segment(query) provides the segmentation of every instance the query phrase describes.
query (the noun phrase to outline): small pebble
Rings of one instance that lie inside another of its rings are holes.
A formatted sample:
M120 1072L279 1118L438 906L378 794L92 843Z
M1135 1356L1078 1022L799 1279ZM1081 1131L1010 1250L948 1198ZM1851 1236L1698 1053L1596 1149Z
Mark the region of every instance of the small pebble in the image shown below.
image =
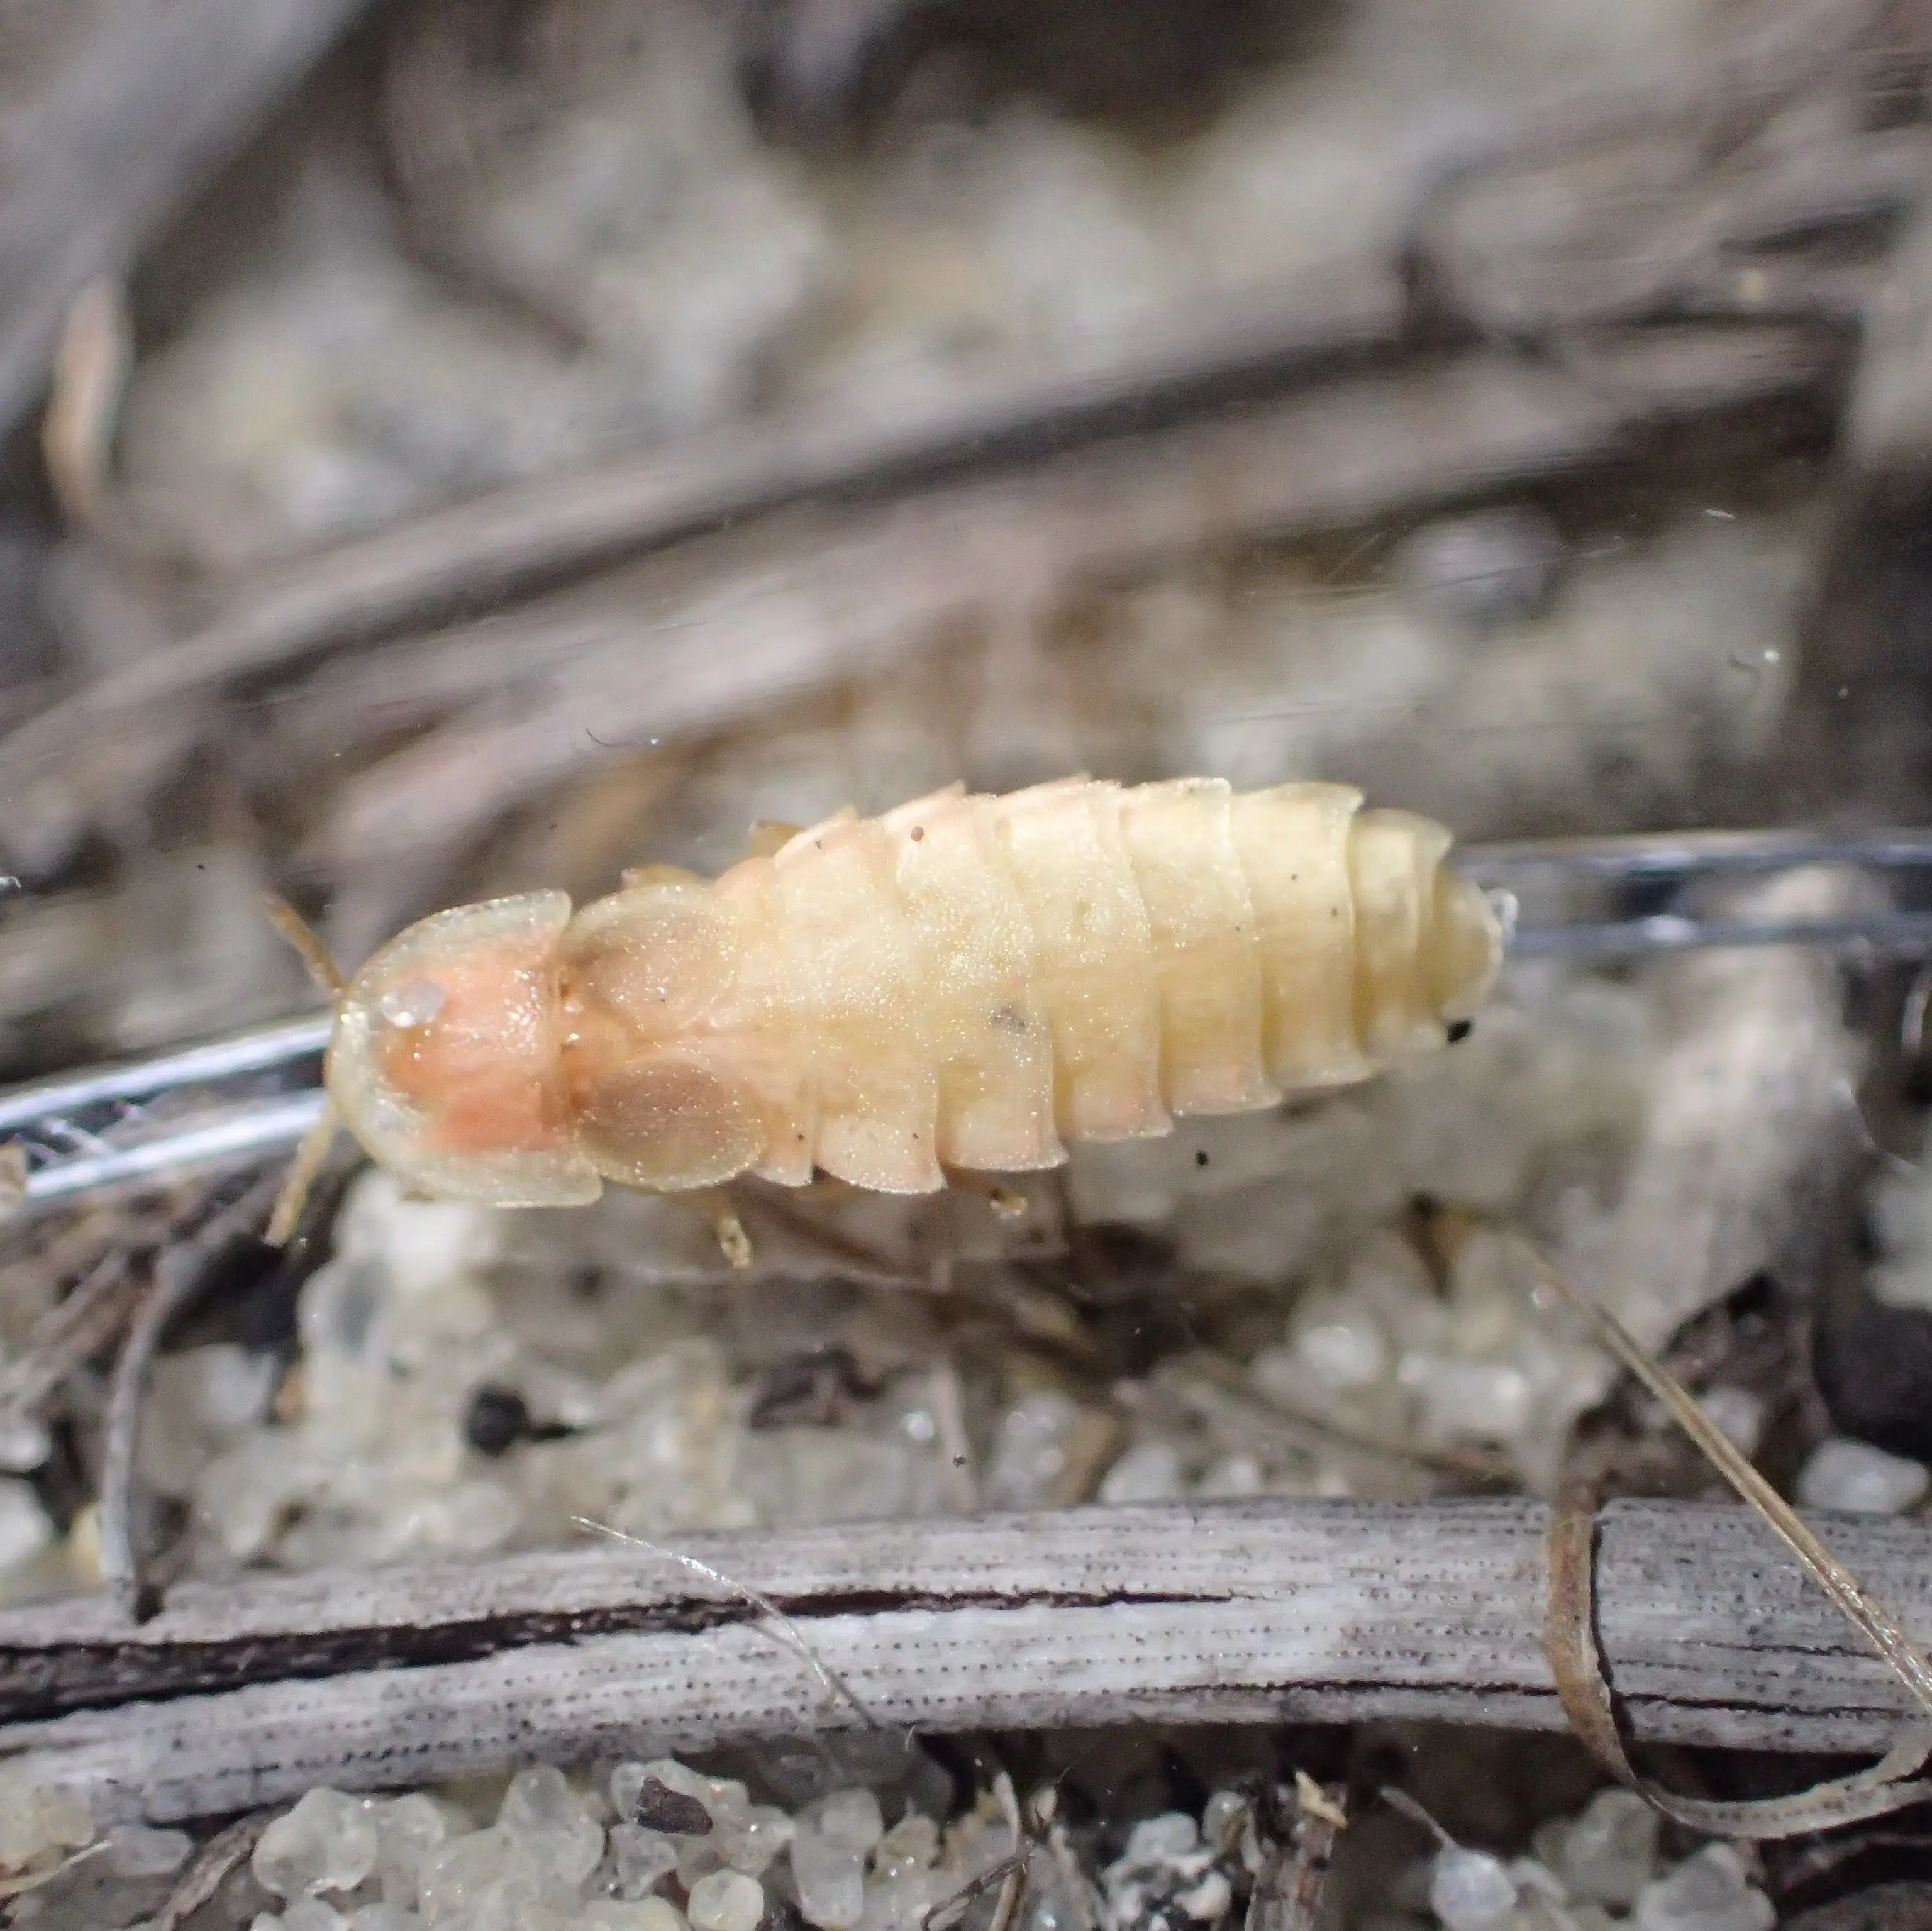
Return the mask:
M884 1835L883 1816L877 1796L868 1789L856 1789L838 1792L826 1798L817 1808L817 1828L826 1838L858 1850L869 1851Z
M690 1893L687 1912L693 1931L756 1931L764 1915L764 1889L758 1882L735 1871L717 1872L700 1880Z
M707 1841L714 1847L720 1864L752 1877L761 1878L767 1867L791 1842L796 1827L790 1816L776 1807L758 1805L721 1813L715 1837ZM687 1843L702 1841L687 1839Z
M538 1868L545 1879L568 1890L581 1883L600 1861L604 1846L604 1833L560 1770L546 1765L523 1770L512 1779L503 1798L498 1819L498 1827L516 1844L527 1861Z
M54 1541L57 1532L32 1486L23 1480L0 1478L0 1573L28 1563Z
M480 1900L488 1897L524 1866L514 1840L496 1826L456 1837L427 1856L420 1872L420 1909L425 1920L432 1925L464 1922Z
M280 1915L284 1931L346 1931L350 1921L343 1914L318 1897L302 1897L288 1905Z
M52 1453L52 1437L46 1425L34 1417L13 1414L0 1421L0 1471L24 1474L41 1468ZM0 1201L0 1218L4 1218L4 1201Z
M1103 1504L1114 1505L1176 1498L1184 1494L1184 1480L1179 1455L1173 1447L1165 1442L1150 1441L1132 1447L1117 1460L1099 1486L1098 1498Z
M1845 1438L1833 1438L1820 1443L1807 1460L1797 1480L1797 1496L1802 1507L1888 1516L1899 1513L1921 1501L1932 1484L1932 1476L1923 1464L1892 1456L1867 1444Z
M1262 1492L1265 1475L1258 1458L1250 1453L1236 1453L1218 1458L1202 1474L1196 1492L1204 1498L1226 1498L1250 1495Z
M884 1834L872 1852L872 1865L875 1880L888 1885L907 1876L931 1869L939 1860L940 1833L934 1820L912 1811Z
M350 1931L422 1931L422 1921L416 1913L397 1903L385 1901L365 1906L352 1913L348 1921Z
M490 1234L487 1211L465 1203L412 1199L393 1177L380 1171L363 1177L346 1198L338 1223L337 1253L380 1259L394 1279L408 1282L418 1293L458 1279L484 1249Z
M827 1931L842 1931L857 1924L864 1909L865 1849L827 1836L819 1826L814 1813L809 1812L800 1820L790 1846L791 1867L801 1909L807 1921Z
M1720 1384L1710 1388L1698 1397L1699 1404L1713 1424L1748 1459L1754 1456L1762 1441L1766 1418L1765 1403L1760 1396L1744 1388Z
M1341 1392L1372 1386L1384 1378L1390 1366L1386 1338L1370 1312L1346 1295L1325 1293L1309 1295L1298 1306L1292 1327L1292 1344L1303 1364L1328 1390Z
M1233 1900L1230 1881L1219 1870L1210 1870L1198 1885L1177 1895L1175 1902L1188 1918L1197 1922L1210 1924L1217 1921L1227 1912Z
M178 1830L152 1828L136 1825L116 1825L106 1836L105 1858L117 1876L129 1879L145 1879L168 1876L180 1868L191 1853L194 1842L186 1833Z
M353 1889L371 1874L378 1853L378 1836L371 1804L326 1787L311 1789L287 1813L268 1825L251 1858L254 1875L265 1888L289 1898Z
M602 1899L592 1900L573 1921L570 1931L687 1931L686 1918L669 1901L658 1897L635 1900Z
M1597 1793L1579 1816L1563 1831L1557 1858L1558 1870L1574 1898L1628 1911L1651 1877L1656 1863L1661 1819L1652 1807L1633 1792L1610 1788Z
M1517 1888L1502 1864L1492 1855L1455 1846L1446 1846L1435 1857L1430 1873L1430 1906L1448 1931L1489 1931L1489 1927L1500 1926L1516 1907Z
M18 1771L0 1772L0 1866L15 1872L26 1869L50 1853L76 1850L93 1842L96 1828L86 1807L64 1789L32 1783Z
M1130 1869L1152 1869L1195 1851L1199 1839L1196 1820L1188 1813L1176 1811L1161 1814L1138 1823L1131 1832L1121 1863Z
M422 1873L428 1861L462 1825L453 1823L450 1811L425 1795L415 1792L379 1805L376 1812L378 1846L376 1876L381 1882L385 1903L413 1907L418 1899Z
M1206 1842L1223 1855L1238 1847L1250 1815L1250 1802L1238 1792L1220 1789L1210 1796L1203 1813L1201 1834Z
M610 1831L609 1846L616 1864L619 1891L626 1900L640 1900L677 1868L678 1846L662 1833L634 1824L619 1823Z
M1750 1885L1742 1859L1730 1846L1711 1843L1683 1861L1669 1876L1644 1885L1637 1899L1634 1917L1637 1931L1772 1931L1777 1915L1768 1897Z
M1932 1379L1932 1225L1912 1231L1902 1257L1909 1264L1903 1270L1880 1267L1870 1278L1875 1298L1860 1299L1819 1325L1814 1340L1815 1375L1832 1420L1841 1433L1914 1460L1932 1458L1932 1406L1924 1400L1924 1390ZM1907 1291L1911 1303L1900 1305L1893 1297ZM1932 1196L1922 1196L1921 1213L1932 1205Z
M1404 1359L1400 1372L1402 1381L1420 1399L1424 1435L1436 1443L1505 1443L1522 1435L1531 1419L1532 1398L1528 1378L1522 1370L1508 1363L1460 1360L1444 1357L1415 1355Z

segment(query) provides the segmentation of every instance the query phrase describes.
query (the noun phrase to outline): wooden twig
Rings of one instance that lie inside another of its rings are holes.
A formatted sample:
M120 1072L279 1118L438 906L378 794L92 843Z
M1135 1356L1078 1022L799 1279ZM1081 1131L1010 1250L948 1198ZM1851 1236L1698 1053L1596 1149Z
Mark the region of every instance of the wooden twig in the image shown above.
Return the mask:
M141 1406L153 1357L167 1326L205 1284L210 1266L232 1240L261 1223L282 1183L278 1171L255 1181L242 1197L161 1255L150 1285L136 1310L116 1367L106 1416L98 1516L101 1571L123 1615L139 1616L148 1613L132 1521L135 1459L138 1447Z
M1001 1884L988 1931L1010 1931L1026 1897L1030 1855L1018 1858ZM1010 1774L1002 1768L994 1780L994 1795L1017 1852L1030 1843Z
M80 1279L65 1297L38 1320L21 1353L0 1375L0 1429L20 1425L37 1415L46 1399L76 1368L111 1339L124 1322L139 1289L128 1248L105 1253Z
M368 1789L458 1777L512 1759L693 1749L857 1725L801 1659L773 1645L742 1586L776 1605L879 1723L944 1731L1099 1726L1126 1721L1294 1723L1410 1717L1559 1731L1566 1723L1543 1643L1548 1510L1529 1501L1377 1505L1277 1500L1155 1505L692 1538L685 1545L735 1585L714 1585L679 1561L603 1547L470 1564L266 1578L230 1587L176 1583L159 1615L132 1627L103 1599L0 1612L0 1710L18 1719L0 1737L20 1769L74 1786L102 1816L176 1820L292 1798L317 1782ZM1600 1651L1633 1739L1787 1751L1882 1750L1910 1707L1892 1675L1748 1513L1727 1506L1622 1501L1600 1516L1596 1596ZM1874 1590L1906 1605L1911 1634L1932 1633L1921 1581L1932 1555L1932 1530L1917 1523L1848 1519L1831 1525L1833 1545Z
M287 565L238 594L213 624L181 648L166 687L270 670L349 639L376 640L417 624L488 610L588 571L800 502L873 502L916 488L1169 426L1210 408L1294 388L1395 345L1402 326L1401 295L1392 277L1364 269L1226 307L1211 324L1151 331L1131 349L1037 376L994 378L880 414L820 410L718 431L572 475L502 490Z
M760 481L773 452L717 466L700 517L692 495L693 457L504 494L338 552L275 589L236 603L195 637L149 653L36 718L0 742L0 785L12 799L8 846L31 852L46 826L119 820L152 786L167 758L134 759L123 739L194 741L193 715L244 689L256 692L426 613L494 601L488 620L392 645L368 662L380 701L352 705L351 716L394 718L428 676L460 718L349 787L324 835L323 847L372 874L462 840L611 751L685 739L874 670L953 628L1091 584L1146 573L1213 545L1271 541L1400 517L1504 484L1634 457L1670 427L1826 397L1844 345L1832 331L1748 326L1634 332L1600 345L1586 376L1484 352L1326 385L1318 391L1100 439L1028 463L994 461L998 436L976 437L976 467L947 478L929 445L819 489L808 505ZM732 526L560 597L505 608L506 599L602 562L666 545L724 520ZM793 507L782 517L757 514L782 493ZM686 507L674 518L657 499L668 492Z
M1926 194L1928 149L1921 127L1872 127L1862 109L1885 85L1922 86L1928 46L1923 14L1879 0L1778 0L1743 16L1743 30L1662 83L1610 98L1589 81L1520 119L1487 154L1464 157L1426 192L1408 247L1413 285L1428 309L1487 338L1551 349L1564 331L1684 315L1782 316L1858 311L1883 270L1870 262L1845 273L1844 237L1909 213ZM1787 244L1837 233L1840 260L1824 247L1814 261ZM1792 142L1789 112L1801 101L1811 110L1804 144ZM1526 204L1566 213L1526 223L1511 214Z
M1748 329L1632 338L1604 349L1592 381L1500 357L1474 356L1354 382L856 508L804 511L694 544L570 598L380 651L358 667L364 694L353 715L379 717L437 660L466 680L447 723L341 785L308 852L326 877L353 880L380 903L339 907L336 943L356 952L425 909L449 850L473 846L505 812L526 806L618 751L686 741L881 670L920 647L1000 617L1030 619L1052 599L1139 577L1220 546L1266 542L1400 517L1470 490L1630 457L1665 426L1818 390L1834 353L1822 334ZM38 745L33 773L62 769L46 749L44 730L59 712L0 745L0 785ZM286 703L288 729L319 745L323 735L302 727L298 692Z
M929 1909L920 1920L920 1931L939 1931L939 1921L944 1919L949 1929L958 1919L967 1906L997 1885L1004 1886L1022 1869L1031 1852L1030 1846L1004 1858L970 1880L958 1891Z
M172 1931L214 1897L231 1873L250 1855L277 1811L268 1807L237 1819L200 1845L182 1873L154 1920L154 1931Z
M1292 1850L1271 1837L1267 1840L1262 1867L1257 1873L1245 1918L1244 1931L1317 1931L1323 1894L1340 1825L1342 1787L1325 1789L1310 1780L1306 1789L1301 1789L1302 1773L1298 1778L1298 1800L1294 1813Z
M1832 1779L1795 1795L1734 1802L1682 1796L1636 1772L1624 1749L1616 1706L1594 1636L1594 1531L1588 1492L1565 1501L1551 1527L1547 1647L1560 1695L1575 1732L1599 1763L1666 1817L1698 1834L1768 1840L1803 1836L1914 1807L1932 1795L1932 1785L1916 1776L1932 1752L1932 1735L1922 1725L1903 1731L1880 1762L1843 1777ZM1792 1517L1790 1523L1794 1547L1801 1547L1811 1532ZM1900 1670L1915 1696L1920 1687L1917 1675ZM1808 1553L1804 1566L1815 1575L1821 1570ZM1893 1627L1898 1648L1912 1647Z
M76 296L102 275L118 279L190 193L253 132L268 109L369 4L369 0L114 0L61 38L33 88L8 106L0 131L7 158L8 192L0 214L0 428L10 428L32 406L46 379L54 345Z

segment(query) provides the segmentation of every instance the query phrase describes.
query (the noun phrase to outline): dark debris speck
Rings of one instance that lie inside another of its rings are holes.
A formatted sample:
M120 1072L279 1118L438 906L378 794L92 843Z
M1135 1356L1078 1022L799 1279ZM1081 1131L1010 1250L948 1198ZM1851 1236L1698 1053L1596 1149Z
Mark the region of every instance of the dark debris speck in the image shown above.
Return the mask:
M532 1432L531 1417L524 1397L515 1390L500 1384L484 1383L474 1390L464 1423L466 1438L478 1453L493 1459L500 1456Z
M689 1836L707 1836L713 1828L713 1820L701 1801L694 1797L673 1789L657 1778L646 1777L642 1781L632 1807L632 1819L638 1825L672 1834Z

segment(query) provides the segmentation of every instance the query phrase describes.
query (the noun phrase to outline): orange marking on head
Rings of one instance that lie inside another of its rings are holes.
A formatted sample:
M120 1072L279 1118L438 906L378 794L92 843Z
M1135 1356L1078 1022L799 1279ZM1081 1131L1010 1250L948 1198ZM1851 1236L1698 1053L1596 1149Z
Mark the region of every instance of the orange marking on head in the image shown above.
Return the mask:
M436 967L428 977L442 997L436 1014L424 1024L398 1028L382 1050L382 1075L395 1092L422 1110L432 1122L427 1136L436 1152L460 1154L545 1151L562 1145L570 1126L561 1076L554 976L549 962L526 946L502 946L469 955Z

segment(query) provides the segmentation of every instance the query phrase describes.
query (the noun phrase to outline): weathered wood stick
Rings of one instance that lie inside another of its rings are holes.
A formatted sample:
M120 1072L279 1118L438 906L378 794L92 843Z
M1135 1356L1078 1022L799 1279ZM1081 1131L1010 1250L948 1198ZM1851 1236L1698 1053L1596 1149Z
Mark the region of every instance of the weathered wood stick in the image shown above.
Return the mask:
M268 109L370 3L368 0L117 0L111 7L90 9L56 46L28 94L0 118L8 184L0 229L0 428L10 428L31 406L46 378L53 343L70 302L94 277L124 275L141 248L251 133Z
M274 670L344 640L376 640L417 625L488 613L587 571L802 502L873 502L980 472L1166 428L1217 407L1300 391L1360 363L1388 358L1400 339L1403 310L1394 280L1361 268L1319 288L1286 289L1224 312L1208 323L1152 330L1127 348L1046 376L995 378L884 413L818 409L698 434L572 474L506 487L290 562L236 587L207 628L185 642L162 679L168 688Z
M1270 1500L1134 1507L692 1538L680 1547L789 1618L782 1629L745 1595L668 1556L620 1544L474 1565L266 1579L236 1586L182 1585L162 1613L137 1629L102 1600L0 1614L0 1709L73 1714L0 1729L0 1746L32 1775L68 1784L106 1817L182 1819L284 1800L319 1782L370 1790L472 1773L508 1760L694 1749L823 1729L1088 1727L1143 1720L1256 1723L1403 1717L1552 1730L1564 1726L1541 1643L1547 1510L1530 1501L1391 1505ZM1906 1720L1897 1681L1752 1516L1731 1506L1623 1502L1604 1510L1598 1569L1601 1648L1636 1739L1788 1751L1879 1750ZM1826 1538L1922 1641L1932 1636L1932 1529L1916 1523L1837 1518ZM800 1638L853 1700L832 1692L796 1646Z
M650 466L550 483L524 491L422 520L290 571L277 589L240 593L201 631L67 696L0 740L0 787L9 800L2 844L14 870L37 871L86 820L119 823L206 727L214 705L244 687L256 694L351 652L380 685L382 715L446 691L453 665L464 694L519 691L514 700L424 738L350 786L316 841L324 872L346 842L365 878L461 838L567 778L614 744L682 738L872 670L960 622L1064 587L1133 577L1209 546L1270 542L1396 517L1514 481L1630 461L1665 431L1774 412L1782 435L1826 403L1846 349L1831 330L1754 327L1632 331L1558 370L1486 352L1423 358L1412 367L1083 445L1064 454L909 487L866 501L858 480L778 513L750 495L743 527L698 535L670 514L702 468L683 454ZM473 564L476 590L520 594L625 549L661 553L451 630L368 646L422 608L419 592L460 608L450 584ZM405 880L376 925L415 914ZM347 921L330 936L345 951L377 937ZM521 526L524 535L484 568L488 544ZM368 700L354 697L347 715L367 721Z
M977 421L959 403L889 425L825 418L737 430L577 476L508 489L324 553L252 593L240 592L204 629L88 694L94 702L149 702L183 691L284 670L349 637L362 644L423 617L489 608L598 565L635 557L796 504L932 502L939 516L986 495L994 514L1017 497L1035 514L1042 495L1060 497L1060 514L1112 518L1184 495L1204 469L1231 493L1228 507L1210 519L1244 536L1339 526L1442 493L1628 456L1654 430L1741 409L1814 395L1835 379L1844 346L1834 331L1793 325L1634 331L1604 340L1579 374L1534 370L1493 353L1422 359L1384 375L1312 388L1305 379L1372 348L1384 311L1366 297L1292 316L1279 325L1274 394L1262 385L1270 357L1240 337L1166 346L1159 359L1018 392ZM1279 426L1322 456L1282 472L1274 445ZM1204 517L1199 507L1178 520L1167 547L1184 550ZM1240 406L1213 407L1231 389Z
M515 689L514 700L460 713L341 785L308 853L322 874L354 883L334 910L331 940L356 957L425 908L410 868L446 863L442 854L626 745L678 742L880 668L932 640L1079 585L1126 582L1192 554L1397 519L1447 496L1628 460L1666 427L1817 394L1836 354L1822 331L1643 331L1603 347L1587 378L1507 357L1473 354L1358 379L872 504L756 520L742 530L693 541L544 606L527 604L484 622L388 646L358 664L359 697L336 685L335 715L366 721L458 676L468 693ZM38 781L108 799L127 781L89 746L124 744L104 724L110 679L0 743L0 787L10 798L4 843L34 815ZM141 661L130 673L165 679L191 669L219 623L197 640ZM326 742L326 724L301 724L298 692L286 715L306 742Z

